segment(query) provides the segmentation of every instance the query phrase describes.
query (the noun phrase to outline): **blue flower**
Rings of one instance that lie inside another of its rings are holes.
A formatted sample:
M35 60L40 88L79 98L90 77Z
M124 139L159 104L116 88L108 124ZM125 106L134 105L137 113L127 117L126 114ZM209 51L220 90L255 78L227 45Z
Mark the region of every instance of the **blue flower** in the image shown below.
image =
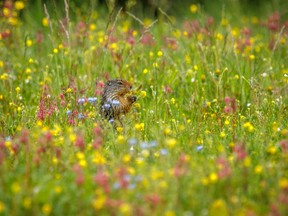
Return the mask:
M89 103L94 103L98 100L97 97L89 97L88 100Z
M66 113L66 115L71 115L71 110L67 110Z
M142 142L140 145L141 148L144 149L149 148L149 144L146 142Z
M107 110L112 106L108 103L106 103L101 107L104 108L106 110Z
M168 150L166 149L160 149L160 154L163 155L167 155L168 154Z
M154 141L150 141L150 147L156 147L158 145L157 141L153 140Z
M81 113L78 114L78 119L83 119L84 117L85 116Z
M131 146L133 146L137 144L137 139L135 138L131 138L128 140L128 144Z
M133 184L129 184L128 187L131 191L132 190L135 189L136 185L135 183L131 183Z
M119 182L115 182L113 185L114 190L115 189L119 189L120 187L120 183Z
M5 138L5 141L11 141L12 140L11 136L9 136Z
M114 99L114 100L111 101L111 104L115 106L119 106L120 104L120 102L119 101Z
M196 147L196 151L199 151L197 152L201 151L204 147L201 145L200 145Z

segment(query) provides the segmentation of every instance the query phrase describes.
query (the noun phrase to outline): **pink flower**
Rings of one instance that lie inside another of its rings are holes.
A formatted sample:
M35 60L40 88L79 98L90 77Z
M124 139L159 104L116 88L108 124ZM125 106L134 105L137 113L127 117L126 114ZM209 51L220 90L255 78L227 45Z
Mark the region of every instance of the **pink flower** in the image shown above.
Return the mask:
M287 154L288 152L288 139L284 140L281 140L279 143L281 147L283 153Z
M143 45L146 45L153 46L155 43L153 36L149 33L145 33L141 39L142 40L140 40Z
M76 139L75 142L75 146L77 147L82 151L83 151L85 147L84 140L82 136L82 135L79 134Z
M110 190L109 183L109 179L108 175L104 172L102 171L98 171L96 175L94 177L94 181L95 183L100 185L105 191L107 194Z
M145 200L152 205L155 206L160 203L161 200L158 194L150 194L145 196Z
M246 158L247 157L247 153L243 144L236 144L233 149L233 152L236 154L237 160L242 160Z
M226 159L222 156L217 159L217 163L219 168L218 175L219 178L222 179L227 177L231 175L231 168L229 163L227 159Z

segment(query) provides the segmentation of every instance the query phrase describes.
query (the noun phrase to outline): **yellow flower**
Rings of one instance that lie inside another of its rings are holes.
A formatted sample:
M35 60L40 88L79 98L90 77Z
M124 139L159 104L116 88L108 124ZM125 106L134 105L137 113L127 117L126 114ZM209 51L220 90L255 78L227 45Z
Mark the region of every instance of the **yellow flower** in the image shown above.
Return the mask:
M25 197L22 203L23 207L26 209L30 209L31 208L32 200L30 197Z
M85 158L85 157L84 153L80 152L77 152L76 155L77 159L79 159L80 160Z
M272 146L270 146L269 148L268 146L267 152L272 155L274 155L277 151L276 147Z
M29 38L26 42L26 46L29 47L33 45L33 41L30 39Z
M143 123L138 123L140 124L135 124L135 129L139 131L143 131L144 129L145 124Z
M69 138L71 142L75 142L75 141L77 137L74 133L71 133L69 136Z
M55 193L60 194L62 191L62 187L60 186L56 186L54 189Z
M167 210L164 215L167 216L175 216L176 215L174 211L170 210Z
M143 69L143 74L147 74L148 73L148 69L146 68Z
M214 201L211 205L209 209L209 215L212 216L216 216L220 215L223 216L227 216L229 215L228 212L227 206L224 200L220 199L218 199Z
M20 88L19 86L15 88L15 90L18 94L19 93L21 89Z
M165 128L164 131L165 136L166 135L170 135L172 131L171 130L170 128Z
M70 93L74 91L73 90L72 88L67 88L66 93Z
M218 178L218 175L217 174L213 172L213 174L212 172L209 176L209 179L211 183L217 182Z
M254 126L249 122L245 122L243 125L244 128L249 132L253 132L254 130Z
M286 178L281 178L278 182L278 184L281 189L285 189L288 188L288 179Z
M8 20L9 24L12 24L10 25L14 26L18 24L18 19L14 17L10 17Z
M119 209L121 214L126 215L131 215L132 211L131 213L131 207L128 203L125 203L121 204Z
M25 8L25 5L23 1L16 1L14 5L16 10L21 10Z
M58 49L56 48L54 48L53 51L53 53L57 54L58 53Z
M147 18L146 17L143 21L145 27L147 27L152 24L152 20Z
M133 30L132 34L135 38L138 34L139 33L135 30Z
M119 135L117 138L117 141L122 144L124 143L125 139L123 135Z
M246 167L250 167L251 163L251 158L250 157L246 157L244 160L244 166Z
M221 23L222 26L227 26L229 23L228 19L224 18L222 18Z
M133 106L138 109L142 106L138 103L134 103L134 105Z
M175 104L175 98L171 98L170 102L171 100L171 104Z
M106 198L105 195L101 194L102 195L97 196L97 198L93 200L92 204L95 210L99 210L102 209L106 202Z
M207 186L209 183L209 178L203 178L201 181L203 185Z
M145 98L147 94L146 91L141 91L140 94L141 97L144 98Z
M98 151L97 150L94 154L93 160L92 161L97 164L102 165L100 164L105 164L106 163L106 159L104 158L103 154L102 154Z
M259 21L258 17L254 16L253 16L251 20L252 24L258 24L259 22Z
M257 174L258 174L262 173L263 169L264 168L260 165L258 165L254 168L254 172Z
M116 128L116 131L120 133L123 131L123 127L120 127L120 126Z
M0 67L1 69L4 65L4 62L0 60Z
M86 167L87 165L87 163L85 159L81 159L80 161L79 159L79 165L82 167Z
M44 204L42 208L42 212L46 215L49 215L51 212L52 208L50 204Z
M122 161L125 163L129 163L131 160L131 156L129 154L125 154L122 158Z
M89 25L89 29L92 31L94 31L96 29L96 25L92 23Z
M0 213L4 212L5 208L5 204L4 203L0 201Z
M10 10L8 8L4 7L3 10L3 14L6 18L7 17L10 15Z
M249 57L250 60L254 60L255 58L256 57L252 54L250 54Z
M162 57L163 56L163 52L162 51L158 51L157 54L158 57Z
M223 138L226 136L225 132L222 131L220 134L220 137Z
M154 181L163 177L163 175L164 175L162 171L160 171L155 168L151 170L150 174L150 178Z
M151 65L155 68L159 68L159 66L157 62L155 62Z
M44 17L42 20L42 24L45 28L46 27L49 25L49 21L47 17Z
M9 74L5 73L1 75L0 79L3 80L7 80L8 76L8 75Z
M19 193L21 190L21 185L20 187L19 183L15 182L13 184L12 182L11 189L14 194L15 194Z
M190 7L191 14L192 13L196 13L198 10L198 6L194 4L193 3Z
M216 39L221 40L223 40L224 37L223 36L221 33L217 33L216 35Z
M177 143L177 140L174 138L170 138L166 140L166 145L170 148L174 148Z
M118 48L118 47L117 43L113 43L110 45L110 49L115 50Z

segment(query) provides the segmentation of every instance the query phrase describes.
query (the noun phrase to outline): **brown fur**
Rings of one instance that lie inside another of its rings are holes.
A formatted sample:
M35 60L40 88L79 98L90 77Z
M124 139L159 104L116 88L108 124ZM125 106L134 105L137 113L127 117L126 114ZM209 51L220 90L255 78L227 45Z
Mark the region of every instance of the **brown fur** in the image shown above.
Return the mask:
M130 95L132 87L132 84L125 80L119 79L113 79L115 80L110 80L105 84L100 106L100 112L101 116L109 121L114 124L115 127L115 121L121 122L120 123L122 127L121 117L129 112L132 106L132 104L137 100L136 96Z

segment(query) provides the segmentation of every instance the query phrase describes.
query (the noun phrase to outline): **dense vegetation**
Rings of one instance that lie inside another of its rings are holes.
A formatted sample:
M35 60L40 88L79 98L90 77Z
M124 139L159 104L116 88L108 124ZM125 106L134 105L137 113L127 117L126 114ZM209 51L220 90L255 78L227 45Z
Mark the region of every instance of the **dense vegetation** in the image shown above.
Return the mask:
M133 12L133 4L125 11L88 3L77 8L73 2L64 1L61 6L25 1L3 1L1 10L0 27L0 215L225 215L286 215L288 211L288 87L288 21L284 9L276 6L259 8L258 13L242 10L238 1L227 1L227 5L214 5L214 11L209 14L202 4L193 4L182 8L181 18L158 7L157 17L146 17ZM124 126L115 129L98 115L99 103L105 81L117 77L125 79L134 84L133 92L138 98L131 112L124 118Z

